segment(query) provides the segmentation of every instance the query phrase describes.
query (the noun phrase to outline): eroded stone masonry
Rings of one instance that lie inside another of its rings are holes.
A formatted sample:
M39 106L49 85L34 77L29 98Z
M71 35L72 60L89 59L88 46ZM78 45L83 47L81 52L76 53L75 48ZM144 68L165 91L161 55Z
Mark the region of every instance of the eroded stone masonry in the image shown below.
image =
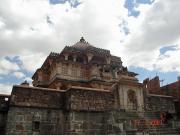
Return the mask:
M159 84L159 78L145 79L143 83L139 83L135 73L130 71L122 65L121 57L111 55L109 50L94 47L84 40L82 37L79 42L71 46L67 46L59 53L50 53L40 68L36 70L36 71L32 77L33 81L33 87L26 82L14 86L11 95L0 95L0 134L3 135L180 135L180 81L161 88Z

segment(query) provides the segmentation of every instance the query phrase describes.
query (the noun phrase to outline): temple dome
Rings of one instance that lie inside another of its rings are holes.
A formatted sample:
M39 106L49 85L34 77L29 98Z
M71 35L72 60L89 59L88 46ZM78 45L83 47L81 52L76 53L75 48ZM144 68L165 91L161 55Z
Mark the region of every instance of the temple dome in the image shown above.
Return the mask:
M91 53L97 55L106 56L104 55L108 56L110 55L110 51L105 49L95 47L87 42L85 40L82 36L80 40L80 41L75 44L71 46L66 46L63 50L63 52L69 51L67 52L78 51L87 53Z
M85 40L82 36L80 40L80 41L73 45L71 46L75 48L84 50L90 47L94 47L87 42Z

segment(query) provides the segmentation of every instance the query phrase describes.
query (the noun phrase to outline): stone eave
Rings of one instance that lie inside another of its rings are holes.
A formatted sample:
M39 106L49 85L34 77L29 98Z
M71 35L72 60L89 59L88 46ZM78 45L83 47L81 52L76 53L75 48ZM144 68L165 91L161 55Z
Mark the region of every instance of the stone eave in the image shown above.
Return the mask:
M172 96L162 95L152 94L148 94L148 97L157 97L170 98L174 98Z
M120 79L118 83L124 85L136 86L143 87L143 84L138 82L130 81L132 80L128 80L122 79L124 80Z
M105 92L111 93L111 91L102 89L93 88L83 87L75 86L71 86L71 87L67 89L67 91L72 90L81 90L92 91Z
M67 90L60 90L49 88L36 87L30 86L19 85L15 85L14 84L13 89L17 87L18 88L32 89L40 90L54 92L64 92ZM13 90L12 91L13 93Z
M57 76L59 75L55 75L47 85L47 86L50 85L57 80L59 80L67 82L73 82L86 83L94 82L99 83L106 83L111 84L115 82L119 82L116 80L117 81L111 80L113 81L107 81L98 79L84 80L70 80L59 77Z
M134 72L128 71L128 74L132 75L134 77L138 75L140 75Z
M68 79L64 79L64 78L59 77L58 75L55 75L47 85L50 85L55 82L55 81L60 80L65 82L80 82L80 80L68 80ZM83 83L86 83L86 82L83 82ZM81 82L82 83L82 82Z
M119 81L115 80L107 81L98 79L96 80L92 79L88 81L91 82L95 82L96 84L96 82L100 83L104 84L102 83L111 84Z
M61 107L50 107L38 106L34 106L30 105L32 106L19 105L12 105L10 104L11 107L26 108L30 108L39 109L47 109L60 110L64 108Z
M49 107L41 105L37 106L39 105L29 105L17 104L13 105L15 104L10 104L11 107L16 107L20 108L18 107L23 108L31 108L44 109L51 109L58 110L63 108L61 107L50 107L49 105Z
M0 94L0 97L10 97L12 95L6 94Z

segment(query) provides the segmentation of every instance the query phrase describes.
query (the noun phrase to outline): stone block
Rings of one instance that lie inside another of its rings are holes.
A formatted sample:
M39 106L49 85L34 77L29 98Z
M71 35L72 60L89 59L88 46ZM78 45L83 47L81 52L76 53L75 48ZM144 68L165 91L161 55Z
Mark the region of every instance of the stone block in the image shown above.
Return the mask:
M24 128L23 124L17 124L16 127L17 132L19 130L24 130Z
M24 123L24 127L26 131L32 131L32 122L26 122L28 123Z
M24 115L17 115L15 116L16 122L20 122L24 121Z
M25 121L32 121L33 118L32 115L26 115L25 117Z

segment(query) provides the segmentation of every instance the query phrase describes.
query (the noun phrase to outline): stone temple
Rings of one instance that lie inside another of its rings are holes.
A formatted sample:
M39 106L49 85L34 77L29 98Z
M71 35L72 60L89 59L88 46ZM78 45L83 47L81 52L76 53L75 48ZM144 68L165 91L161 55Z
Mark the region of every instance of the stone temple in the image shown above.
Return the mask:
M177 94L171 95L169 94L171 89L166 92L158 92L160 91L166 91L158 85L159 81L156 81L147 79L141 84L136 77L136 73L130 71L125 67L122 64L121 58L111 54L109 50L98 48L93 46L81 38L79 42L71 46L67 46L59 53L50 53L40 68L36 70L36 71L32 77L33 81L33 86L30 86L26 81L20 85L14 85L12 91L11 95L0 95L0 135L180 135L180 81L177 81Z

